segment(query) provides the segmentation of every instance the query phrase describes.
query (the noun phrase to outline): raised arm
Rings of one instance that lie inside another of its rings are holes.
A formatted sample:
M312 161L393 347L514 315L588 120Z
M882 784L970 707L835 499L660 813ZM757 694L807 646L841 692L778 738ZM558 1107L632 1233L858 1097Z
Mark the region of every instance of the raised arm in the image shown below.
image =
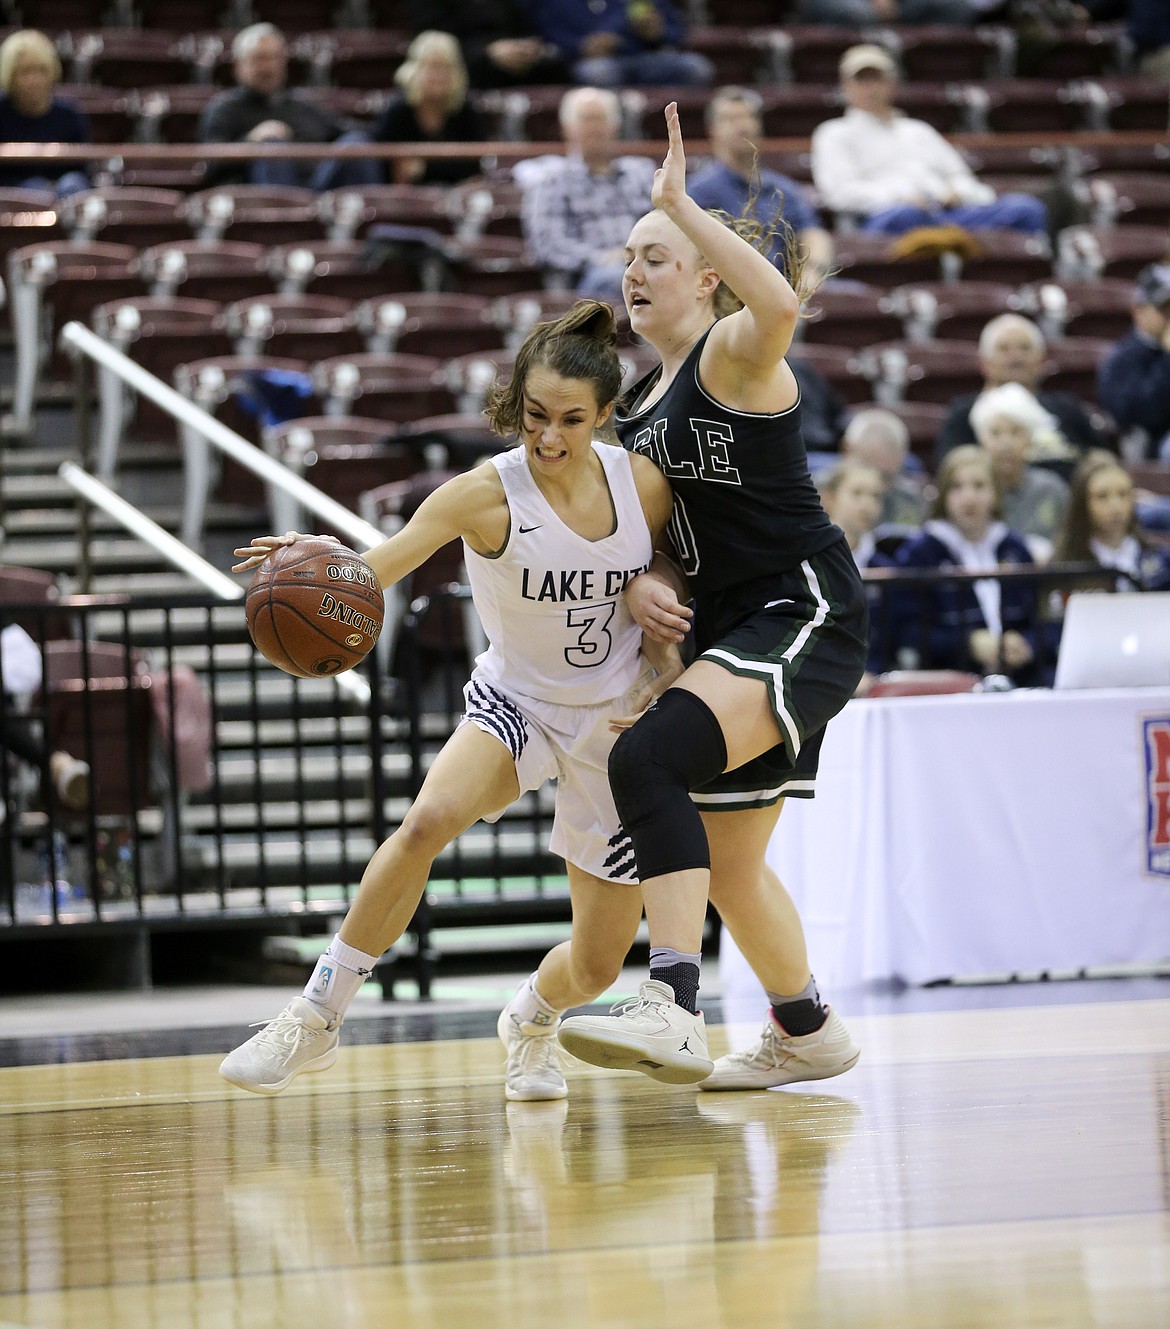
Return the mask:
M735 295L743 302L745 308L720 320L711 337L721 354L736 366L731 375L767 378L774 374L792 339L801 301L781 271L752 245L699 206L686 192L685 155L676 103L671 102L665 109L669 146L662 166L656 173L650 198L687 236Z

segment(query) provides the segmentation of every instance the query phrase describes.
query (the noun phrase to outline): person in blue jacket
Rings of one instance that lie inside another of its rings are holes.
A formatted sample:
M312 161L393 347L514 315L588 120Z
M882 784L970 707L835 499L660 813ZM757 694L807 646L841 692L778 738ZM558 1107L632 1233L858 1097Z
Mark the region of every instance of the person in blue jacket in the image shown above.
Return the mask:
M1149 459L1170 458L1170 261L1146 266L1138 275L1134 295L1133 328L1107 354L1099 366L1097 380L1097 403L1110 414L1123 434L1140 437L1143 454Z
M1022 580L1000 580L991 575L976 581L943 579L927 587L905 587L898 595L895 632L898 662L904 668L947 669L1009 676L1016 684L1041 682L1039 602L1035 585ZM898 567L993 573L998 567L1034 565L1025 537L1000 520L1001 505L989 456L977 445L962 445L946 455L936 477L937 493L921 532L897 552Z
M714 68L709 59L697 52L682 50L686 32L682 16L669 0L527 0L530 17L541 37L569 62L575 83L616 88L632 84L707 86L713 81Z

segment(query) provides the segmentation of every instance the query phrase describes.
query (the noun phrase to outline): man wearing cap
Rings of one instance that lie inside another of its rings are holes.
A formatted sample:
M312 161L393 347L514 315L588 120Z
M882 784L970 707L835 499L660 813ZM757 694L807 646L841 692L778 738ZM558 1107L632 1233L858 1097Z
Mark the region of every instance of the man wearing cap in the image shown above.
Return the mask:
M862 229L897 235L921 226L957 225L968 230L1008 229L1045 232L1048 220L1043 202L1029 195L1013 193L1000 196L978 180L957 151L929 123L906 116L894 106L898 69L892 56L883 46L864 44L848 48L839 60L840 87L848 108L843 116L821 123L812 134L812 170L814 182L826 206L836 212L855 214Z
M1141 442L1146 459L1170 458L1170 261L1146 266L1138 275L1134 295L1133 329L1106 354L1097 371L1097 401L1112 417L1123 434L1132 432Z

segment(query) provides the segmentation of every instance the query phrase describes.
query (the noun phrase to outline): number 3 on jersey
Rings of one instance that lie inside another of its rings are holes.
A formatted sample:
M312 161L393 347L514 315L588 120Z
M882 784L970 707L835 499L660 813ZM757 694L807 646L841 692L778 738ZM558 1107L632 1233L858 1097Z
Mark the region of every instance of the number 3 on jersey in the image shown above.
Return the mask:
M591 606L579 606L568 609L566 620L569 629L576 634L575 643L565 648L564 657L570 666L578 668L592 667L603 663L607 658L612 647L612 637L608 627L617 608L612 601Z

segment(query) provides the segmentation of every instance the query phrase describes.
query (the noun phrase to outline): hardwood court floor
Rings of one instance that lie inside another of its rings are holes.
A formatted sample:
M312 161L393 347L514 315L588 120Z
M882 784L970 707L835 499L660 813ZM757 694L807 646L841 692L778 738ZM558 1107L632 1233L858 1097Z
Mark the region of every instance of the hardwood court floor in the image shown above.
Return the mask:
M993 1329L1168 1329L1170 1315L1170 999L860 1016L849 1021L864 1051L857 1069L836 1081L763 1094L707 1095L574 1065L568 1103L504 1105L498 1045L491 1038L347 1048L333 1069L269 1100L234 1091L214 1074L219 1054L0 1068L0 1325L45 1329L355 1329L381 1325L443 1329ZM749 1041L752 1029L712 1029L714 1049Z

